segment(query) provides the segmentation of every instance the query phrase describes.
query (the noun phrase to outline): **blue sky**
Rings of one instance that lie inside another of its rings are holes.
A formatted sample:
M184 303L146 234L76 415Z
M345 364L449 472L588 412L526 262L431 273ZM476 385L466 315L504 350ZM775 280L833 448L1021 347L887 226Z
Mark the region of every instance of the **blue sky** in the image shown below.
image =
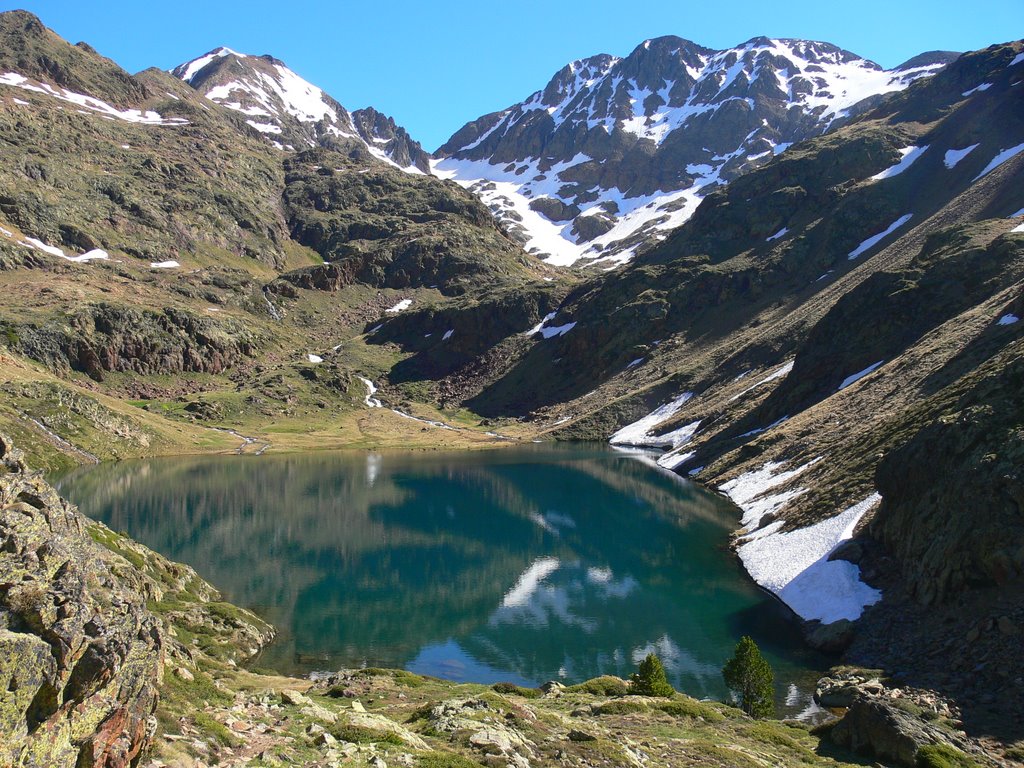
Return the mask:
M133 73L149 66L168 68L222 45L250 54L271 53L352 110L371 105L392 116L429 150L433 150L466 122L519 101L544 85L553 73L570 60L598 53L625 55L646 38L674 34L713 48L727 48L759 35L827 40L890 68L927 49L968 50L1024 36L1023 0L850 0L846 2L792 0L715 2L684 0L578 0L475 0L320 2L281 0L155 2L151 0L25 0L19 3L0 2L0 11L24 7L72 43L83 39Z

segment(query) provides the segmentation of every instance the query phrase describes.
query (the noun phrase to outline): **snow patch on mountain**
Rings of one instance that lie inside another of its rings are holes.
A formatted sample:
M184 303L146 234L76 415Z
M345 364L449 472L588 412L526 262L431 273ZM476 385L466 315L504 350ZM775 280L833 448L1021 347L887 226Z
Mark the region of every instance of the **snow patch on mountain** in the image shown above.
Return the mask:
M659 424L673 417L693 396L693 392L684 392L672 400L668 401L637 421L623 427L613 434L609 440L612 445L622 445L652 447L675 447L689 439L696 430L698 424L688 425L682 429L690 431L682 442L675 444L675 438L683 439L682 432L677 429L672 440L666 435L655 437L651 433Z
M944 164L947 169L952 169L963 159L980 145L976 143L962 149L951 149L946 152L944 156Z
M81 114L96 113L102 117L140 124L166 126L175 126L185 125L189 122L182 118L164 118L156 112L133 109L121 110L103 101L87 95L74 92L67 89L55 87L47 83L32 80L18 73L10 72L0 75L0 85L6 85L49 96L84 108Z
M895 221L884 230L864 240L853 250L848 255L848 260L854 260L874 246L883 239L906 223L912 218L912 214L906 214Z
M1024 143L1012 147L1001 150L990 162L972 181L976 181L994 170L999 166L1011 159L1024 150Z
M859 566L843 560L829 561L829 556L841 543L851 538L859 521L881 501L881 495L874 493L833 517L807 527L781 533L783 523L779 520L744 538L737 552L747 571L756 582L775 594L801 617L807 620L818 620L826 624L843 619L854 620L859 618L864 608L881 600L881 592L861 582Z
M892 166L869 178L872 180L881 180L894 177L902 173L907 169L928 149L928 145L920 147L914 146L909 146L898 150L902 157L900 161Z

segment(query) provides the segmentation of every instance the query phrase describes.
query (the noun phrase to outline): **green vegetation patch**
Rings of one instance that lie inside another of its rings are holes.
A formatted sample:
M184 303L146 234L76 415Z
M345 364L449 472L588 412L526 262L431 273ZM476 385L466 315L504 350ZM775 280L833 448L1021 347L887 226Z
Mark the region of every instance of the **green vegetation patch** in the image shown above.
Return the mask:
M711 705L691 698L676 699L658 706L661 711L676 717L700 718L710 723L725 721L725 716Z
M807 735L805 730L794 728L772 722L761 721L753 724L746 732L752 738L763 743L784 749L796 754L804 760L811 762L815 761L815 754L807 747L798 741L795 736Z
M506 695L514 695L532 699L541 697L542 693L539 689L522 687L513 683L505 682L500 682L492 685L492 688L495 692Z
M382 743L401 746L405 743L400 736L393 732L374 729L347 723L339 723L331 727L330 732L338 740L357 744Z
M917 753L916 764L917 768L979 768L979 764L958 749L946 744L935 744L922 747Z
M566 690L573 693L584 693L596 696L624 696L628 691L628 687L625 681L617 677L605 675L597 677L575 685L569 686Z
M417 761L416 765L420 768L480 768L480 764L461 755L455 753L435 751L420 756Z
M609 701L594 707L595 714L602 715L625 715L648 711L649 707L645 702L633 700L624 699Z

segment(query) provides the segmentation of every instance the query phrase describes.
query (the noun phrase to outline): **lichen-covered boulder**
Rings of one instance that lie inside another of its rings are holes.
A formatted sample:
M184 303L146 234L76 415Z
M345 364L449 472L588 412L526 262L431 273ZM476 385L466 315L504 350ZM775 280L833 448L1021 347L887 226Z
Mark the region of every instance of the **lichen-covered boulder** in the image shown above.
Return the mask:
M115 768L135 765L152 738L162 666L164 643L160 621L147 610L142 593L124 582L108 565L109 554L91 540L87 521L37 474L30 472L7 439L0 435L0 765Z

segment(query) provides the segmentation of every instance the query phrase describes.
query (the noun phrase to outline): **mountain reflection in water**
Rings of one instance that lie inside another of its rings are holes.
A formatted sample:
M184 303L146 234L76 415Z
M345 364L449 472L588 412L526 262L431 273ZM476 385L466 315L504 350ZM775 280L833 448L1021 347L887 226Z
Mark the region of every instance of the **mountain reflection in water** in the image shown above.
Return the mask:
M59 489L87 513L171 558L188 563L223 592L226 599L256 611L279 628L279 637L257 663L289 673L365 665L402 667L455 680L536 684L552 678L575 682L602 674L628 675L648 651L659 653L675 686L695 696L725 697L720 669L741 634L752 634L775 665L781 692L793 681L802 692L823 661L802 651L780 608L747 580L727 545L737 512L718 497L631 456L599 447L532 446L502 450L453 453L329 453L252 457L184 457L106 464L78 470L58 480ZM807 696L790 693L791 708L799 709Z

